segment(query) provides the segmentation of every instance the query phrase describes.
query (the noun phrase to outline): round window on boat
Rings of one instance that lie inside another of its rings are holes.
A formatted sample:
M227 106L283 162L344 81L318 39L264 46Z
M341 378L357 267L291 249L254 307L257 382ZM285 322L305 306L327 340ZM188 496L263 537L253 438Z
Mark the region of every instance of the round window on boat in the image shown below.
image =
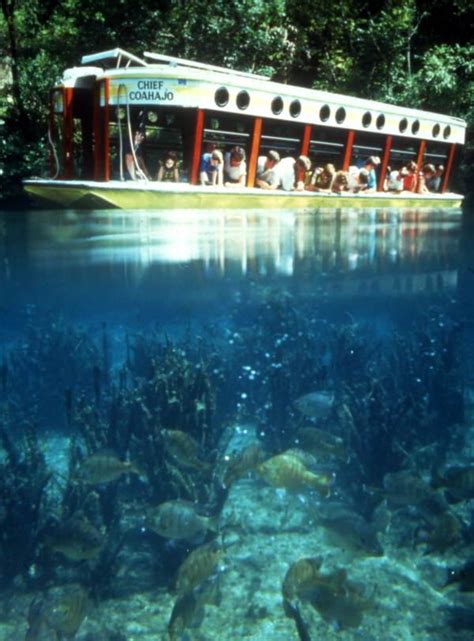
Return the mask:
M229 92L227 88L225 87L221 87L216 90L215 95L215 102L217 106L222 107L226 106L228 104L229 100Z
M215 118L211 118L210 121L210 128L214 130L218 130L220 127L220 123L219 119Z
M416 135L419 131L420 127L420 123L419 120L415 120L412 124L411 131L412 129L412 134Z
M376 127L378 130L382 130L384 128L385 124L385 116L384 114L380 114L377 116L376 123Z
M400 121L399 126L399 130L402 134L403 133L407 130L408 126L408 122L406 118L404 118Z
M450 126L446 126L443 131L443 137L444 139L448 139L450 137L451 133L451 128Z
M158 120L158 114L154 111L148 111L147 114L147 118L150 123L155 124Z
M372 116L370 112L365 112L362 118L362 124L364 128L365 128L369 127L372 121Z
M323 105L320 110L320 119L321 121L326 122L330 117L331 111L329 105Z
M272 113L276 115L280 115L283 110L284 105L283 100L279 95L272 100L271 107Z
M342 107L341 107L337 109L335 116L336 121L338 124L342 124L345 121L346 117L346 110Z
M435 124L433 127L432 132L433 137L435 137L435 138L439 136L441 129L440 125L439 124Z
M236 99L236 103L239 109L244 110L249 106L250 102L250 96L248 92L244 90L241 90L237 95Z
M290 111L290 115L295 118L299 116L301 112L301 104L299 100L293 100L290 105L289 110Z

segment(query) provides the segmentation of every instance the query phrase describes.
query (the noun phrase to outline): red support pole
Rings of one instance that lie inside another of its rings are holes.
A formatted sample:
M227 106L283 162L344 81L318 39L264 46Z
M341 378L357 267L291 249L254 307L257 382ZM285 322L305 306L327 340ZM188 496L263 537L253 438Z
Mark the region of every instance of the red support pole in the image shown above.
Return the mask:
M103 176L103 180L107 183L110 179L110 150L109 127L109 122L110 112L109 108L110 86L110 81L107 77L104 81L104 101L103 124L103 165L104 169Z
M247 175L247 187L254 187L257 168L258 156L260 147L260 143L262 128L262 117L255 117L254 123L248 164Z
M199 180L199 167L200 165L204 125L204 110L198 108L196 114L196 119L194 137L194 143L190 176L190 184L198 184Z
M101 92L101 82L97 82L95 87L93 118L94 157L94 180L100 181L102 177L102 151L101 118L100 96Z
M378 191L383 191L384 184L388 166L393 138L391 135L388 135L386 139L380 169L378 185L377 187Z
M419 147L416 164L417 165L416 182L416 190L418 190L419 184L419 175L422 167L423 159L426 147L426 141L421 139Z
M305 125L304 127L303 136L301 141L300 154L308 157L310 146L312 127L311 125Z
M53 144L55 144L55 136L56 132L55 119L55 96L56 90L50 91L50 100L49 123L49 130L50 138ZM49 151L49 159L50 177L53 177L56 173L56 167L55 162L54 155L50 142Z
M63 130L64 178L68 180L73 177L73 100L74 92L73 88L67 87L63 89Z
M342 170L346 172L349 168L352 154L352 149L355 137L355 130L349 130L347 136L346 144L345 149Z
M448 187L449 180L452 169L456 148L456 144L451 144L449 151L447 161L441 187L441 193L445 193Z

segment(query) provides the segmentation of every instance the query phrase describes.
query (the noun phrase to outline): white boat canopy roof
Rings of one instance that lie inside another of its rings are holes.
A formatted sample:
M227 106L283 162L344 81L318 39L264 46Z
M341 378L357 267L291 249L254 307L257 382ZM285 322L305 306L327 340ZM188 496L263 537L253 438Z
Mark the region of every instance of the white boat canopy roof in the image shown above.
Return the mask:
M140 58L120 48L117 48L89 55L82 56L81 60L81 64L86 65L100 62L104 63L104 67L116 67L116 68L133 66L133 64L141 66L148 66L146 62Z

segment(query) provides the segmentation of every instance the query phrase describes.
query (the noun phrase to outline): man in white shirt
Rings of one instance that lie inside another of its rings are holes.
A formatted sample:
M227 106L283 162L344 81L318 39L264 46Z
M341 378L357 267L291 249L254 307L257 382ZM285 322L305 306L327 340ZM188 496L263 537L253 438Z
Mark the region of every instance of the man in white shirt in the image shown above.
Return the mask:
M256 186L265 189L276 189L278 185L278 179L276 169L280 160L280 156L278 152L270 149L266 156L260 156L257 161L256 182L255 181Z
M245 158L245 151L242 147L236 146L229 151L225 153L224 158L225 187L234 186L245 186L246 183L247 169Z

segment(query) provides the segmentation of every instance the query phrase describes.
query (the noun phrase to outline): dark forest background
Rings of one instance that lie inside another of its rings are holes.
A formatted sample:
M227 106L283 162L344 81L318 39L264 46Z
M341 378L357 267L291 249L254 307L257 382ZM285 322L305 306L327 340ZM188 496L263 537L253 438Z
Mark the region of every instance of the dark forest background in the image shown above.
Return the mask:
M468 122L468 141L460 163L458 188L467 193L473 191L474 123L474 82L473 5L471 0L350 0L299 2L283 0L142 0L138 3L123 0L0 0L0 199L13 194L21 176L40 173L46 162L48 98L49 90L65 68L79 64L82 55L119 46L140 56L144 50L180 56L252 72L269 74L275 80L435 111L465 118Z

